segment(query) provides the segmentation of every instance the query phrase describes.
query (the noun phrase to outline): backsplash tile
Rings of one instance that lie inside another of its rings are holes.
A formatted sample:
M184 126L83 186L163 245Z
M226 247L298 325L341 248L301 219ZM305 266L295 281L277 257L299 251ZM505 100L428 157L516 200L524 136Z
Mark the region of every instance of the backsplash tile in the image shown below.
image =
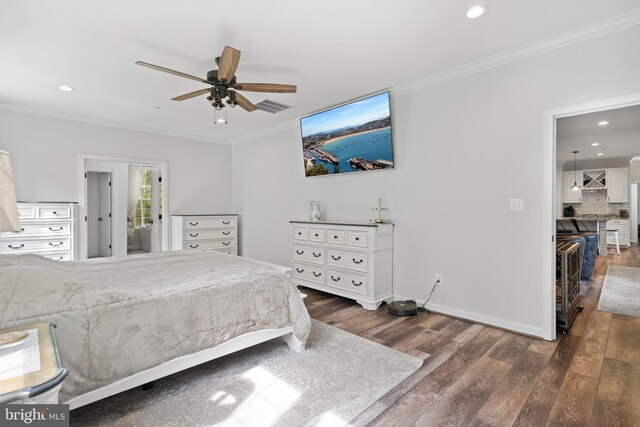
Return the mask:
M619 214L620 210L624 209L629 210L629 203L608 203L607 198L607 191L603 189L592 190L584 189L582 191L582 203L564 203L562 207L573 206L576 212L576 215L595 214Z

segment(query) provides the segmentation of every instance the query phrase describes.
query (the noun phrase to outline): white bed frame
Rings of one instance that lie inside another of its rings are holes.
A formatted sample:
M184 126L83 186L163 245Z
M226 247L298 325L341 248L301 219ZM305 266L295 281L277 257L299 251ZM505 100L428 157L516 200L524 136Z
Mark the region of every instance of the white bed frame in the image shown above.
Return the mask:
M291 326L285 328L264 330L247 333L208 349L203 350L196 353L179 357L152 368L140 372L79 396L75 397L67 402L72 410L88 404L124 391L145 384L172 374L224 356L250 347L275 338L281 337L293 351L300 353L305 350L305 345L293 335Z

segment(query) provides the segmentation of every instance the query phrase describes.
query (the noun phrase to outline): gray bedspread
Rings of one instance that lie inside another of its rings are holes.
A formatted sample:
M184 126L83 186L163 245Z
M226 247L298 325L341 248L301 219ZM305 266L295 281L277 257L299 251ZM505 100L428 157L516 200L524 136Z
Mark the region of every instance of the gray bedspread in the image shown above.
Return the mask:
M58 326L56 333L64 366L69 369L69 374L59 397L62 402L177 357L203 350L248 332L292 326L295 336L304 343L310 331L310 318L297 290L288 277L272 267L240 257L231 256L212 251L206 252L181 251L73 262L52 261L36 255L0 255L0 328L33 322L51 322Z

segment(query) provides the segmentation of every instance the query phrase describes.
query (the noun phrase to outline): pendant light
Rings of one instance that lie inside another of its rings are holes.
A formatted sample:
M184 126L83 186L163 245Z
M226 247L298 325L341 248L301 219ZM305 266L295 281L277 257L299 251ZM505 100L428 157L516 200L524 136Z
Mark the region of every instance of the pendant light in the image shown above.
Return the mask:
M574 157L574 182L573 186L569 187L574 191L577 191L581 189L581 187L577 185L577 153L580 151L573 151Z

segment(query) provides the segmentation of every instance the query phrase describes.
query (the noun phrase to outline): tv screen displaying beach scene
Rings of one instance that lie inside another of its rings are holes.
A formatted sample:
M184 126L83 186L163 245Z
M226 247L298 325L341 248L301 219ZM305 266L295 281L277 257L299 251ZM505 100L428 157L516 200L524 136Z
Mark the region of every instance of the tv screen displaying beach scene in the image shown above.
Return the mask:
M384 92L302 118L301 127L305 172L305 176L315 176L388 169L393 169L392 134L388 92Z

